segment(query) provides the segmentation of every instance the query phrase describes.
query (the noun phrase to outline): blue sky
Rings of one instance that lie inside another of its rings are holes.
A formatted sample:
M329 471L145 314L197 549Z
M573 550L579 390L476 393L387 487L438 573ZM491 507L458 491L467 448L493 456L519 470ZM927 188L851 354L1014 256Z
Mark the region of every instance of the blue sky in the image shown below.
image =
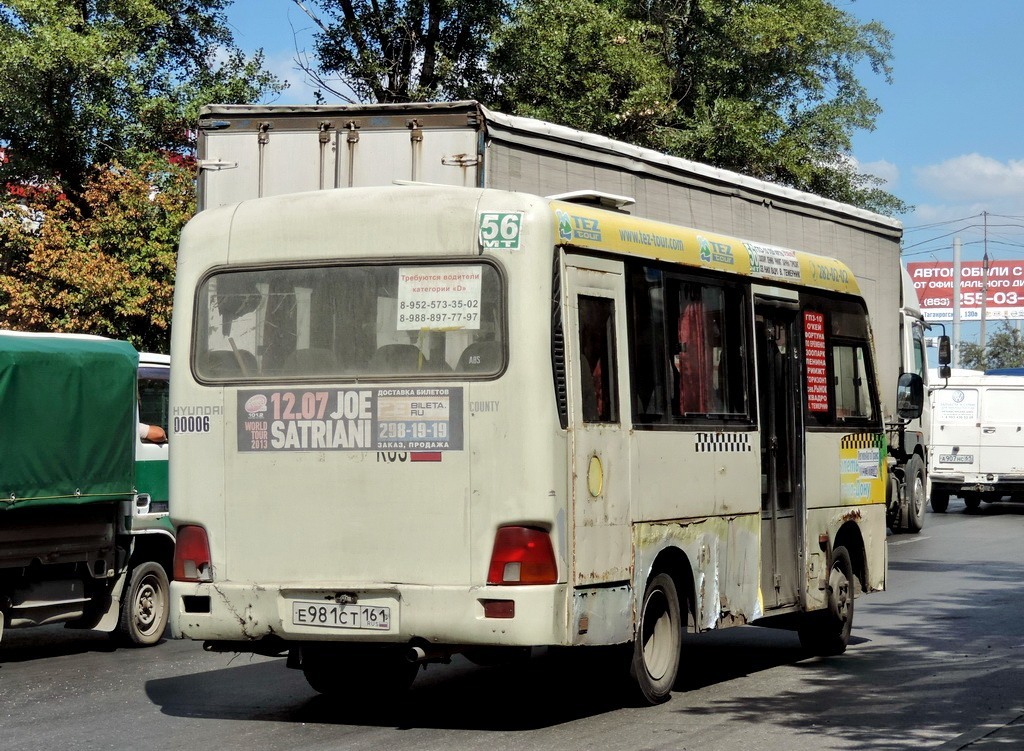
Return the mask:
M839 7L863 21L878 20L893 33L893 82L889 84L865 67L860 80L884 108L874 131L855 134L853 156L863 169L887 180L887 188L916 209L900 218L904 223L906 260L950 260L954 234L964 242L964 259L980 258L982 250L981 212L989 212L988 252L994 260L1024 259L1024 76L1024 0L834 0ZM269 68L293 85L275 103L312 103L313 95L293 61L304 52L311 57L314 25L292 0L237 0L228 13L238 45L247 50L263 47Z

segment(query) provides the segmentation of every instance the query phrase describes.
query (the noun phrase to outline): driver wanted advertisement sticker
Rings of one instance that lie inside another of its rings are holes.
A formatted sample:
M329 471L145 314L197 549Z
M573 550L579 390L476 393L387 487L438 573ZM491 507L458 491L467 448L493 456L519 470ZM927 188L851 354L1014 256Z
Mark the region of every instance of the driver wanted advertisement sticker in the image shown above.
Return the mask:
M419 451L434 452L463 450L463 388L397 387L389 388L239 390L238 395L238 451L243 452L306 451Z

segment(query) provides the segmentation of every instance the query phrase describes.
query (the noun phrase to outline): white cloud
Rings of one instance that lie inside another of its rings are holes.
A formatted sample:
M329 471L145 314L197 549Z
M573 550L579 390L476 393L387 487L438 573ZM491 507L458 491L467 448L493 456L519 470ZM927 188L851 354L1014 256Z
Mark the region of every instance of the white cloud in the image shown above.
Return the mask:
M975 153L952 158L938 164L915 169L915 177L919 187L946 201L962 203L972 203L988 201L1009 202L1020 205L1024 203L1024 161L1014 160L1003 162Z
M869 174L882 180L883 184L880 187L884 190L892 192L899 186L900 175L900 171L897 165L886 160L878 160L878 161L862 163L856 163L856 167L859 172Z

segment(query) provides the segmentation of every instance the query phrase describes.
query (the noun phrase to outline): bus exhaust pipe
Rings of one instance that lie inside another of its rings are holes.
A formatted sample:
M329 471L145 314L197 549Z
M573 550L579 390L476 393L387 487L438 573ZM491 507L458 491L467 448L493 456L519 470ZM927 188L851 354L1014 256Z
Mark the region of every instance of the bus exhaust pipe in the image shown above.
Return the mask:
M425 662L427 658L427 652L421 647L415 646L410 648L406 654L408 661L414 663L418 663Z
M405 653L407 661L417 664L438 663L449 664L451 661L451 653L445 650L432 649L424 646L415 645L410 647Z

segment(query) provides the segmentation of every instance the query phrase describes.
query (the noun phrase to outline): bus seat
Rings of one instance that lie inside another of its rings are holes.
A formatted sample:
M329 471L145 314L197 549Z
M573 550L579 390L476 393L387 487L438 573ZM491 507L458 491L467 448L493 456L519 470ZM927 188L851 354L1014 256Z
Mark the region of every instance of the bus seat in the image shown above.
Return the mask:
M207 353L205 366L202 370L203 374L216 378L225 378L235 376L252 376L257 374L258 370L257 360L253 354L245 350L212 350Z
M470 344L462 353L455 369L460 372L468 372L495 371L501 364L501 347L497 341L484 341Z
M287 356L284 362L282 370L287 374L296 375L314 375L335 374L338 370L338 363L333 351L325 348L310 348L297 350Z
M377 349L370 362L370 372L383 374L400 373L412 373L430 370L427 358L423 356L419 348L412 344L388 344Z

